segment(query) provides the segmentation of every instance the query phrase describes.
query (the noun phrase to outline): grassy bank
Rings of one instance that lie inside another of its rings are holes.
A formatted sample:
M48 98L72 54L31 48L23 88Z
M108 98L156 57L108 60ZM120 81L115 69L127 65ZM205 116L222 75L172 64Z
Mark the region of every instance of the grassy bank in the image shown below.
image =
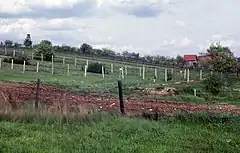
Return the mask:
M120 117L115 115L103 114L98 117L85 117L80 120L69 121L68 124L61 122L61 125L56 118L46 119L48 118L33 120L24 118L20 119L16 122L2 118L0 124L0 152L5 153L11 153L15 152L20 153L24 153L28 152L35 153L78 153L104 153L108 152L115 153L120 153L124 152L129 153L159 153L166 152L173 153L200 152L205 153L209 152L213 153L233 153L240 152L240 134L239 117L221 116L210 117L207 115L181 115L173 119L165 118L161 118L157 121L152 121L144 119L131 119L127 117Z

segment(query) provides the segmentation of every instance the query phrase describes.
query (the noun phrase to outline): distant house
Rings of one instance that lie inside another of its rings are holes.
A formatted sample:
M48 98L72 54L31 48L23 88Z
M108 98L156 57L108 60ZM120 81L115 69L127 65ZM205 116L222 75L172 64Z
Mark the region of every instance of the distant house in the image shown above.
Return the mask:
M192 67L196 65L197 63L197 55L184 55L184 67Z

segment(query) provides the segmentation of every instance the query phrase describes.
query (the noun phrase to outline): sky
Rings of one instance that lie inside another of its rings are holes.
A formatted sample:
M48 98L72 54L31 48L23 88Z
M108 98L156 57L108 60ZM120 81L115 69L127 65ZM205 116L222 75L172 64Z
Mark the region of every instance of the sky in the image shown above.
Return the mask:
M211 43L220 42L222 45L229 46L236 56L240 56L240 20L238 16L240 13L240 0L1 0L0 7L0 40L3 41L7 39L13 40L22 43L27 34L30 33L34 44L44 39L49 40L58 45L64 44L78 47L83 43L88 43L97 48L105 47L120 52L127 50L131 52L138 52L142 55L157 55L175 57L173 56L188 54L197 54L200 52L205 52Z

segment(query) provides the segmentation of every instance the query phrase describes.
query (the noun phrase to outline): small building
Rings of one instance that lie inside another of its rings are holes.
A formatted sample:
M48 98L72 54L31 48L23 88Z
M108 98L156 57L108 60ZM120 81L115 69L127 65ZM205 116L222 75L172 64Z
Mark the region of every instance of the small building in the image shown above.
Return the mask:
M184 55L184 67L189 67L187 68L191 67L194 67L197 63L197 55Z

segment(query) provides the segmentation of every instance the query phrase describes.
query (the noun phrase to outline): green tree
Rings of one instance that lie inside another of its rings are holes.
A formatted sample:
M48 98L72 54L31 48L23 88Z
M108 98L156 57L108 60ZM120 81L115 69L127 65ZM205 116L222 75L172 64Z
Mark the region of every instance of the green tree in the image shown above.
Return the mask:
M26 39L25 37L24 43L23 43L26 48L32 48L32 42L30 34L27 34Z
M181 67L183 67L184 63L184 58L182 56L178 55L176 58L176 64L180 66Z
M13 45L13 41L9 40L5 40L5 43L6 47L12 47Z
M83 43L80 48L80 52L84 54L93 54L93 50L92 46L86 43Z
M228 72L233 72L236 67L237 63L236 59L231 51L229 47L223 46L219 43L215 44L212 44L207 50L208 54L211 55L212 59L212 61L210 62L212 66L214 71L221 72L225 73L227 75Z
M43 55L44 60L51 61L52 58L52 54L54 57L53 49L51 41L47 40L43 40L37 45L36 46L36 54L37 56L41 56L42 53Z

